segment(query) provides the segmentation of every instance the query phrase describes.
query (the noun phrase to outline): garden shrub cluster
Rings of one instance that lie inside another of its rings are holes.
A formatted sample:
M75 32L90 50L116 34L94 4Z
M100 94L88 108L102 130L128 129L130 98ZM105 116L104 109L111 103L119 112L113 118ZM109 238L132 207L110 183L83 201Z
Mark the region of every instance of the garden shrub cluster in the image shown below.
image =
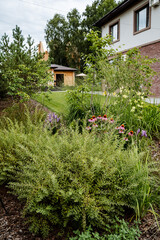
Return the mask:
M97 33L91 31L90 40L93 40L92 53L88 55L87 60L88 78L85 86L79 86L74 90L68 92L68 110L65 124L60 116L55 113L50 113L47 117L41 109L33 109L22 104L16 105L5 113L0 122L0 184L8 184L13 193L25 202L24 213L30 225L30 230L36 234L48 235L53 228L78 230L72 239L137 239L140 233L134 228L129 229L123 218L141 218L151 206L158 203L160 187L159 180L159 163L152 161L148 147L151 141L148 140L150 136L157 136L160 129L160 106L153 106L144 102L144 98L148 95L152 72L149 66L153 61L142 58L137 50L128 51L125 62L122 56L118 55L110 62L107 58L114 55L116 51L104 49L104 44L110 43L110 38L99 38ZM102 78L106 84L105 99L104 104L90 93ZM101 235L93 230L99 231L107 235ZM112 226L118 226L115 230Z
M26 202L24 212L30 223L30 230L36 233L42 233L45 237L53 227L57 226L65 229L70 226L74 229L84 229L90 225L105 230L107 224L112 223L115 216L124 216L128 211L139 216L144 213L152 199L152 190L157 191L158 184L155 177L150 172L156 169L152 165L149 169L147 160L148 154L139 151L135 144L124 150L124 142L120 139L115 137L115 129L108 134L98 135L95 130L89 133L84 127L81 135L78 128L74 129L61 128L60 132L53 135L44 126L42 121L33 124L28 113L25 123L6 119L6 127L0 128L0 177L1 183L8 182L10 187L18 197Z

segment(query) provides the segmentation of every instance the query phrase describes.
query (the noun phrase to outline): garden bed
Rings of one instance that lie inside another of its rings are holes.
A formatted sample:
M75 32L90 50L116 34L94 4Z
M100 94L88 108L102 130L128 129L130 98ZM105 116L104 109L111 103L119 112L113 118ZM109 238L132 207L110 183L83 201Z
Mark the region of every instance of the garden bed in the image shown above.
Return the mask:
M1 186L0 189L0 195L3 200L3 202L8 212L8 214L7 215L1 206L0 207L0 240L23 240L27 239L32 240L44 240L44 238L34 236L34 235L30 233L28 229L28 225L24 222L28 219L22 217L23 202L22 204L16 197L9 193L8 192L7 194L8 190L5 186ZM144 218L142 220L140 226L141 235L140 240L159 240L160 238L160 231L157 226L154 215L149 212L148 212ZM55 228L55 232L50 235L51 236L45 239L46 240L54 240L59 239L63 240L66 238L64 237L58 237L58 233L56 233L56 229Z
M59 239L59 240L68 239L64 233L62 238L59 234L60 231L61 233L61 229L54 229L50 231L50 234L48 238L43 238L30 233L29 230L29 225L26 224L27 218L27 216L23 219L22 212L24 206L23 202L20 202L16 197L9 193L8 194L9 189L4 186L5 185L1 186L0 187L0 197L1 197L5 207L8 212L8 215L7 212L6 214L0 203L0 240L6 240L4 239L11 240L20 240L27 239L34 240L32 239L39 240L44 239L46 240ZM160 238L160 230L158 229L155 217L152 213L148 211L144 218L142 220L140 226L141 235L140 240L159 240ZM155 146L152 145L150 148L151 148L152 156L155 161L159 161L160 159L160 143L158 139L156 139L155 142ZM2 106L0 101L1 110L5 109L7 107L12 105L13 103L10 98L9 100L2 101ZM35 101L31 101L32 106L36 106L38 103ZM50 111L46 108L42 108L48 113Z

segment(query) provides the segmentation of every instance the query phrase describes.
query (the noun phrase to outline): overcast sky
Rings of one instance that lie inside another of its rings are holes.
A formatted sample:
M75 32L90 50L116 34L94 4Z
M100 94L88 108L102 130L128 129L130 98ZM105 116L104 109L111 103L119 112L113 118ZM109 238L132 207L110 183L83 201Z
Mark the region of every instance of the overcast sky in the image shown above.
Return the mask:
M37 45L41 40L46 48L44 37L44 31L47 21L54 17L54 13L58 13L66 16L68 12L75 8L81 13L84 12L86 5L91 5L94 0L0 0L0 39L5 32L8 36L12 36L12 29L17 25L22 29L22 33L25 38L30 34Z

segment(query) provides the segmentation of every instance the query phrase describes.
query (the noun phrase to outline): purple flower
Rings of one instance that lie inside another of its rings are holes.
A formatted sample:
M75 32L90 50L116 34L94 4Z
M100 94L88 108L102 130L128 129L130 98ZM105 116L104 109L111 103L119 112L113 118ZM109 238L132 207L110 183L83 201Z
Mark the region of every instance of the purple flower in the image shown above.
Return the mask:
M60 118L57 118L57 124L60 120Z
M137 136L140 132L140 129L138 129L136 134Z
M49 123L50 122L52 122L52 118L51 114L48 114Z
M146 137L147 137L147 134L145 130L142 130L141 134L142 138L143 136Z

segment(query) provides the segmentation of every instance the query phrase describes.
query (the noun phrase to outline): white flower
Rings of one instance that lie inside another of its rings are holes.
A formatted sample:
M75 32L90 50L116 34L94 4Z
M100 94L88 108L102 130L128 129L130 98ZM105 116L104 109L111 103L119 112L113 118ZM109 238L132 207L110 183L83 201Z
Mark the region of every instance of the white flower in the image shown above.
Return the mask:
M131 112L134 112L135 111L135 107L133 106L131 110Z
M140 96L141 94L141 92L137 92L137 95Z
M121 96L124 98L128 98L128 96L126 95Z

